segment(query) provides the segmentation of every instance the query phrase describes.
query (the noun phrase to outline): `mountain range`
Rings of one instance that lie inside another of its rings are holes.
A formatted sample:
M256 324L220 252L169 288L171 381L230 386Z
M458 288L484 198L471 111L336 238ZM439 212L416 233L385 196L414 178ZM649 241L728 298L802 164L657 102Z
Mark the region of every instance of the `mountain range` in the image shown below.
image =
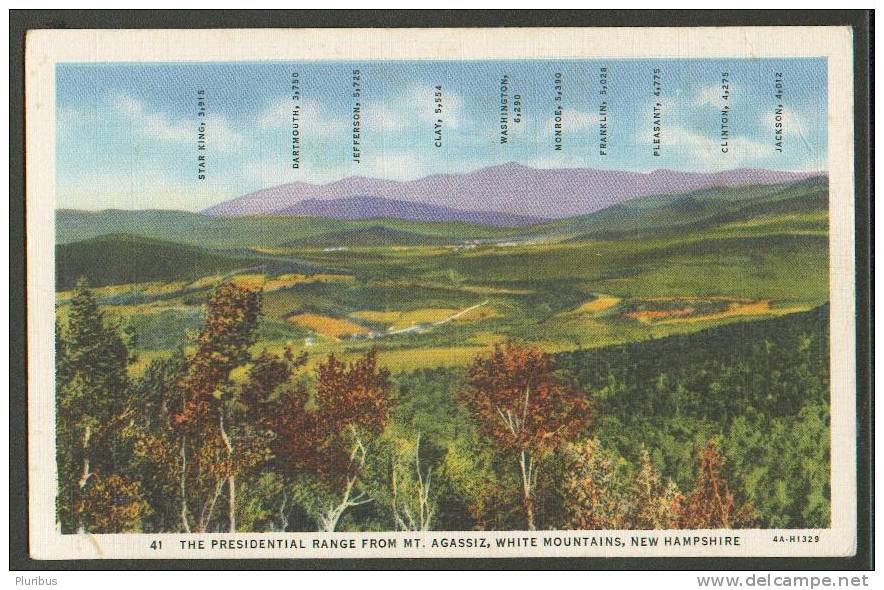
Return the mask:
M388 217L427 221L466 221L488 225L517 226L536 223L540 219L561 218L592 213L637 197L688 192L713 187L734 187L788 183L820 175L812 172L793 172L746 168L707 173L659 169L649 173L583 168L540 169L509 162L463 174L439 174L409 181L384 180L356 176L325 184L297 182L259 190L219 204L202 211L206 215L231 217L256 215L311 216L353 219Z
M471 211L439 205L373 196L354 196L329 200L307 199L285 208L274 211L274 215L352 220L378 218L391 218L430 222L462 222L494 226L513 226L532 225L545 220L545 218L520 215L497 211Z

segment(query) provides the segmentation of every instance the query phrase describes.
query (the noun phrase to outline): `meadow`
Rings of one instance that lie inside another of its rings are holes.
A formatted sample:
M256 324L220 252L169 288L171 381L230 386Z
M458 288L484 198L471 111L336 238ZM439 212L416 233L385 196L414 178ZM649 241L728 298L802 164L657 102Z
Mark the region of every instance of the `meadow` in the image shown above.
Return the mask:
M616 239L551 240L538 243L403 246L277 247L269 251L209 252L204 261L193 254L164 281L116 284L96 288L102 303L122 319L137 326L142 351L152 355L187 345L188 329L198 325L201 306L211 288L227 279L263 290L264 319L259 345L278 350L287 344L316 353L356 354L375 346L394 371L469 361L470 356L495 341L512 339L536 343L548 352L592 348L699 330L716 324L775 316L809 309L827 301L828 247L825 218L814 212L755 218L683 234ZM100 249L113 252L114 236L100 238ZM58 301L63 315L67 291L59 291ZM99 266L113 282L118 278L105 266ZM144 248L154 250L154 241L145 241ZM146 265L128 271L146 272ZM467 310L449 322L441 321ZM73 275L63 282L69 288Z
M697 446L717 437L731 467L729 473L765 526L823 526L828 522L827 421L828 186L823 178L786 185L719 189L633 200L590 215L515 228L380 219L355 221L281 217L213 218L190 213L157 211L57 212L57 315L60 326L68 321L74 285L85 280L102 310L133 338L129 378L148 387L166 359L173 363L195 352L209 297L219 285L230 283L262 293L253 354L305 353L308 373L330 355L352 362L376 350L378 364L391 372L398 404L384 438L422 433L429 454L437 457L452 499L439 501L440 528L479 527L475 493L480 481L508 482L456 397L474 360L500 342L518 342L551 354L567 379L597 400L595 431L618 470L632 474L646 452L665 478L689 489ZM344 528L384 530L383 514L366 507L352 511ZM538 496L538 516L559 527L561 496ZM495 513L490 528L519 528L518 516ZM305 513L296 510L284 526L291 530L313 527ZM807 433L826 444L806 449ZM249 377L246 369L231 374L235 381ZM247 486L271 485L259 477Z

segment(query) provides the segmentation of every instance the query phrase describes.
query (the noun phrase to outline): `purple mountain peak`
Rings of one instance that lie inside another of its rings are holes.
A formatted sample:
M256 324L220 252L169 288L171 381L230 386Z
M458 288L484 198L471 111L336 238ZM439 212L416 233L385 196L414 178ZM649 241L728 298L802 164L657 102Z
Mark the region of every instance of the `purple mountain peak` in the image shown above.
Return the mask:
M684 193L700 189L786 183L821 175L813 172L793 172L746 168L707 173L660 169L649 172L639 172L582 168L535 168L516 162L506 163L459 174L437 174L409 181L399 181L353 176L326 184L292 183L260 190L209 208L203 213L220 216L316 214L318 206L333 201L335 206L321 206L323 216L339 217L344 214L337 207L352 211L357 204L346 199L358 199L358 216L369 215L373 206L377 209L374 217L405 215L407 219L419 219L448 221L463 220L465 212L479 213L476 222L490 218L503 225L518 224L541 218L558 218L591 213L632 198L655 195ZM450 209L457 213L420 210L421 204ZM389 201L399 203L393 207Z
M494 169L515 169L536 170L536 168L520 163L516 161L510 161L503 164L486 168L487 170Z

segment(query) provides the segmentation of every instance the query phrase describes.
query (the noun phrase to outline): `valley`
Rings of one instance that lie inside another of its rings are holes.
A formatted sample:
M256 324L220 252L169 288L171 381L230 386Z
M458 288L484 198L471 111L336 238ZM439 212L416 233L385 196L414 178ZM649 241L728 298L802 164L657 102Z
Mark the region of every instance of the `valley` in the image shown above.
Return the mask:
M323 523L317 502L331 493L321 478L289 471L279 456L304 461L318 447L302 440L312 431L318 395L333 396L361 371L348 396L362 395L366 383L382 383L392 402L382 428L369 444L376 454L359 477L360 490L374 501L351 509L337 526L341 530L393 530L399 480L389 481L391 464L412 475L411 456L432 465L438 514L431 526L443 530L521 530L525 524L515 461L491 442L470 404L478 368L503 353L502 378L533 354L587 405L573 417L584 425L579 437L544 458L545 477L536 490L537 519L551 528L825 527L829 525L829 290L828 186L824 176L779 184L711 188L628 199L591 213L512 225L370 216L358 203L336 217L269 215L222 216L173 211L58 211L56 217L57 347L65 359L91 358L79 335L94 333L83 317L99 317L120 356L116 365L128 384L99 399L134 406L150 445L135 446L124 468L154 511L136 524L149 531L179 531L178 481L168 480L168 473L179 473L175 404L193 393L187 380L208 352L224 359L234 347L241 359L209 397L237 417L252 407L250 390L266 386L265 407L279 435L297 446L276 448L258 472L239 474L239 531L314 530ZM703 456L726 462L727 480L741 511L724 524L683 520L692 509L691 501L669 503L664 524L637 520L634 511L648 502L632 495L633 479L650 472L670 490L690 492L701 480ZM578 456L599 458L605 493L623 505L603 521L575 520L568 487L580 470L567 462ZM218 347L219 336L250 313L253 319L247 341ZM253 298L260 292L260 308L219 306L219 293ZM79 381L69 376L61 381L60 399L77 399ZM218 512L206 530L221 530L233 520ZM290 499L292 508L279 522L266 519ZM345 401L318 406L333 418ZM76 486L79 464L71 463L66 481ZM240 442L253 425L241 421L236 432Z
M384 218L356 219L269 216L217 217L167 211L58 212L58 311L63 317L70 289L84 276L107 309L136 331L141 364L191 345L208 293L225 280L263 291L263 317L256 348L279 352L289 345L318 359L330 352L353 358L374 347L393 372L444 365L463 365L494 343L510 339L533 343L549 352L594 348L698 331L714 325L779 316L810 309L827 301L828 249L826 180L817 178L781 185L715 189L633 199L592 214L521 226L497 226Z

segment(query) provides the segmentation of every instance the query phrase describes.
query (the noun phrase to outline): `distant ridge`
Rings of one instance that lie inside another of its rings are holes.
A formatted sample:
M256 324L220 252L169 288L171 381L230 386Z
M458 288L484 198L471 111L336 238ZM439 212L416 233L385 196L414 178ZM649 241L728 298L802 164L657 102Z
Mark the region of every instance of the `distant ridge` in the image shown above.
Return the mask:
M58 289L70 289L83 277L91 287L152 281L190 280L206 274L219 273L256 265L255 259L244 256L229 255L189 245L125 234L110 234L82 241L56 246L56 284Z
M510 162L463 174L438 174L411 181L396 181L353 176L329 184L291 183L256 191L206 209L203 213L214 216L279 215L312 215L311 211L322 211L322 216L349 219L355 210L370 217L384 217L383 213L371 215L369 209L372 204L387 210L392 205L386 201L398 201L393 210L438 216L439 211L416 209L417 203L455 210L459 216L469 211L497 221L477 221L499 225L523 225L541 218L560 218L591 213L636 197L686 192L715 187L733 187L787 183L825 174L809 172L793 172L746 168L709 173L689 172L661 169L646 173L585 168L540 169ZM326 209L322 203L338 201ZM408 217L408 219L433 220L422 217Z
M546 220L545 218L525 216L493 211L468 211L434 204L405 201L382 197L356 196L330 200L308 199L274 212L276 215L317 217L353 220L380 218L392 218L419 221L436 222L464 222L482 225L501 226L519 226L535 224Z
M91 287L159 281L191 280L210 275L221 275L232 271L291 272L316 272L324 269L311 263L284 257L272 257L247 249L221 250L128 234L109 234L65 244L57 244L55 248L56 289L71 289L83 277Z
M380 226L370 226L326 233L283 243L281 247L345 247L368 246L421 246L450 244L452 240L439 236L432 236Z

